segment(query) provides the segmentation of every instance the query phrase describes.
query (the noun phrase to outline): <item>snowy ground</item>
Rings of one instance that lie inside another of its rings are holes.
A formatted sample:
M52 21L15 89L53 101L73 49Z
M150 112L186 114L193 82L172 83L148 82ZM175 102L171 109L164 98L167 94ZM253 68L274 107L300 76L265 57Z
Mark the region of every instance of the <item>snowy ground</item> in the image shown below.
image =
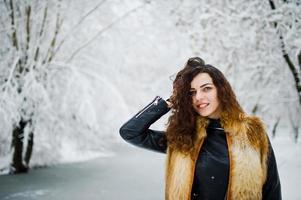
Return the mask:
M129 146L120 148L113 156L100 158L81 163L71 163L47 168L32 170L29 174L12 176L0 176L0 200L58 200L65 199L80 200L84 199L91 200L97 199L108 200L122 199L141 200L146 200L163 199L164 193L164 154L156 153L144 150L136 147ZM272 141L278 164L282 187L283 199L288 200L301 200L301 194L299 190L301 183L301 173L298 172L301 168L301 144L295 144L289 139L276 139Z
M271 141L274 149L277 161L278 167L282 188L282 195L283 199L288 200L301 200L301 193L300 189L301 183L301 172L300 174L301 166L301 146L300 142L296 144L292 143L291 139L287 138L283 139L284 138L277 138Z
M92 160L82 163L71 163L48 168L32 170L29 174L12 176L0 176L0 200L81 200L85 199L90 200L117 200L121 199L142 200L146 200L163 199L163 176L164 154L155 153L135 148L123 148L121 152L116 153L113 157L105 157Z

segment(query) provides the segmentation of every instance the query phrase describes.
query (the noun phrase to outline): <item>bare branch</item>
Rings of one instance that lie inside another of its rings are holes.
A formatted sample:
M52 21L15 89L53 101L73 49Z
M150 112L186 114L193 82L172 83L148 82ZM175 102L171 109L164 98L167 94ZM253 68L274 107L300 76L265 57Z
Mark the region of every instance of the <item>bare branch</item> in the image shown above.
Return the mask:
M277 117L276 121L273 126L272 132L272 136L274 139L276 135L276 131L281 118L280 116L278 117Z
M21 58L17 57L14 59L13 65L12 63L11 67L8 78L7 78L6 82L1 89L4 91L4 97L6 94L6 90L12 79L13 75L13 73L17 67L18 63L20 59Z
M15 18L14 5L13 0L10 0L9 4L10 8L11 25L12 29L12 39L11 37L13 45L17 50L19 49L18 45L18 41L17 36L15 24Z
M103 0L92 9L83 16L85 17L82 17L80 21L73 27L71 29L65 36L61 41L55 51L55 54L59 51L62 45L66 42L72 32L73 33L85 20L85 19L98 9L102 4L106 2L106 0Z
M136 7L128 11L111 23L104 28L102 29L96 34L91 39L81 46L76 50L75 50L67 61L67 63L71 61L78 53L90 44L98 37L105 32L109 30L115 25L119 23L119 22L123 20L127 17L132 13L136 11L146 5L144 4L141 5Z
M31 6L28 6L26 9L26 50L30 49L29 48L30 38L30 22L31 10Z
M102 4L106 2L106 0L104 0L102 1L92 9L84 15L76 25L71 29L69 33L73 32L78 26L79 28L79 25L83 23L86 18L99 8Z
M269 0L270 5L272 10L273 10L277 9L275 7L275 5L273 1L274 0Z
M25 71L28 71L28 68L25 68L25 66L28 61L28 54L30 39L30 22L31 10L31 6L29 5L30 6L26 6L25 11L26 16L25 19L26 38L25 45L24 54L25 56L23 60L23 67Z
M44 63L48 62L47 63L51 62L52 58L53 59L55 55L54 49L56 44L58 34L60 30L62 24L60 22L60 15L59 13L57 14L56 25L54 35L52 39L49 47L47 52L45 60L42 62Z
M298 55L298 58L299 68L301 72L301 50Z
M46 5L46 7L44 9L44 13L42 22L39 34L39 38L41 38L43 34L45 27L46 20L48 15L48 5ZM40 47L38 44L35 51L34 60L35 61L37 61L39 55ZM35 67L36 66L32 67L35 68Z

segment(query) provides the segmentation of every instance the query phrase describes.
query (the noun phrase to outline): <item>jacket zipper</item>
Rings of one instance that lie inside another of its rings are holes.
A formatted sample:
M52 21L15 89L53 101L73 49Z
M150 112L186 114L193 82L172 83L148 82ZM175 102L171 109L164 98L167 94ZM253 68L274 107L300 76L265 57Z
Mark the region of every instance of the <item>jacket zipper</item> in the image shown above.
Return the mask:
M147 106L136 115L135 118L137 118L142 114L153 105L158 105L158 101L162 98L160 96L156 96L154 100Z

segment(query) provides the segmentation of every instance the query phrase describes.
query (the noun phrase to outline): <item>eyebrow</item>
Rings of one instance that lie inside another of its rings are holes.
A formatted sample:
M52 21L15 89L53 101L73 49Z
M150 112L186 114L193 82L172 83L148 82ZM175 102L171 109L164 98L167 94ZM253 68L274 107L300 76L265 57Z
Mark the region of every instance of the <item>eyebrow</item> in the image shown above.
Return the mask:
M214 85L211 83L206 83L200 86L200 88L202 88L208 85ZM190 88L190 90L193 90L195 88Z

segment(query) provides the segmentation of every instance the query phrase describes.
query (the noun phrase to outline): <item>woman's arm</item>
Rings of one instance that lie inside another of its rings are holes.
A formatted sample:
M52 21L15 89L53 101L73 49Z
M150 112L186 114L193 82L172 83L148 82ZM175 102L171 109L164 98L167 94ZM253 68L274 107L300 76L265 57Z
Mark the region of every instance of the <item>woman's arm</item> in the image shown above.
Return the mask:
M157 96L154 100L139 112L121 127L119 132L122 138L126 141L134 145L148 149L160 152L166 152L167 147L167 143L165 133L162 131L157 131L149 129L150 126L162 116L168 112L169 110L167 103L162 98Z
M268 164L267 179L263 187L263 200L280 200L282 199L281 192L281 188L279 176L278 172L277 165L273 149L270 142L269 143L269 147Z

